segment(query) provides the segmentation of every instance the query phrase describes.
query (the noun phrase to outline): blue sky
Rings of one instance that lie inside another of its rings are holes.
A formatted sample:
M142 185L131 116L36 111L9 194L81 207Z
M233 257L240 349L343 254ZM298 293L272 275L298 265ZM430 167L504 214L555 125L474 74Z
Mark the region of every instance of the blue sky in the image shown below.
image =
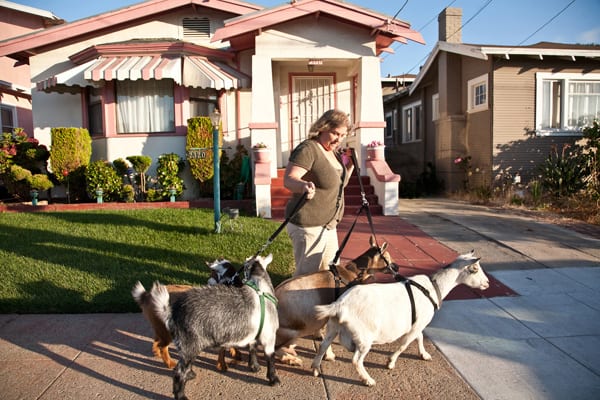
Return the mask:
M384 54L381 68L382 76L417 72L438 39L437 14L447 6L463 8L463 26L462 39L464 43L508 45L526 45L544 41L587 44L593 43L600 44L600 1L596 0L353 0L352 3L393 17L400 11L396 18L409 22L413 29L420 31L426 42L426 46L410 42L406 45L394 45L395 54ZM141 2L140 0L99 0L95 1L69 0L10 0L14 2L50 11L69 22ZM265 7L271 7L283 4L286 1L270 0L249 1Z

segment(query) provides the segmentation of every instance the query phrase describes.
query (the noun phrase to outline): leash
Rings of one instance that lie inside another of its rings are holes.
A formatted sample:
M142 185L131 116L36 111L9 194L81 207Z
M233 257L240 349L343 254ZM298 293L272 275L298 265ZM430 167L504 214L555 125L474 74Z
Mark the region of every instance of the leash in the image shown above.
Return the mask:
M255 290L259 296L260 306L260 319L259 328L258 332L256 336L258 338L262 331L264 325L265 313L265 297L270 301L277 307L278 301L275 296L269 293L262 292L258 287L255 282L251 280L247 280L244 284Z
M280 233L283 229L295 215L305 203L307 198L308 193L304 192L294 207L290 214L278 228L269 238L259 251L254 255L254 259L261 254L275 239Z
M374 228L368 200L367 200L365 192L360 173L360 168L357 159L355 149L351 147L351 156L359 182L361 194L361 207L357 210L355 218L348 232L344 238L334 258L329 264L330 268L337 263L343 250L346 245L353 230L362 211L366 210L368 220L371 232L377 246L379 248ZM389 261L384 257L385 262L387 267L389 267Z

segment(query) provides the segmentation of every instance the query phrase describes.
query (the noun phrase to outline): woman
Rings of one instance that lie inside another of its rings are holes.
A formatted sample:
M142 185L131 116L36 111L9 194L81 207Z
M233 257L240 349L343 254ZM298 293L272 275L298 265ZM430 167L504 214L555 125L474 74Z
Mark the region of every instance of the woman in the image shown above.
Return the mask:
M310 137L298 145L290 155L284 178L284 186L294 194L286 208L286 218L289 218L300 198L306 193L307 201L290 220L286 228L293 244L296 269L295 276L329 268L329 263L333 260L338 249L337 226L343 215L344 209L344 189L354 168L351 158L340 153L342 141L352 128L347 114L339 110L328 110L310 127Z

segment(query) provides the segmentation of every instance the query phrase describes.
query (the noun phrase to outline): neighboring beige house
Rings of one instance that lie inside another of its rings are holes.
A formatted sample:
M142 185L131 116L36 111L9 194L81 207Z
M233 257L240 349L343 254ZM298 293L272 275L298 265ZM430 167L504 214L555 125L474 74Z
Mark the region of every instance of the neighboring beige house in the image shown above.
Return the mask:
M270 182L263 177L276 177L277 169L285 166L292 149L306 137L311 123L326 110L334 107L348 111L356 128L356 133L347 143L357 149L363 173L371 176L379 198L384 200L384 214L397 214L398 184L386 163L367 163L365 145L374 140L383 140L385 124L380 81L380 53L391 50L391 43L410 40L423 43L422 37L405 22L342 1L322 0L295 1L268 9L241 1L199 0L152 0L134 5L0 43L0 55L29 61L32 81L38 89L32 92L35 137L45 144L50 144L50 128L58 126L82 126L89 129L93 138L93 158L111 160L144 153L156 160L160 154L174 152L185 158L186 120L191 117L208 114L217 107L223 116L224 146L242 144L248 148L262 141L272 150L271 161L263 171L255 170L256 214L271 217ZM194 198L194 181L187 175L185 198Z
M29 135L33 135L33 127L31 97L31 88L29 66L26 60L0 56L0 125L3 132L12 132L13 128L22 127ZM63 23L64 21L50 12L7 1L0 1L0 41L38 31Z
M462 44L460 32L462 12L459 8L448 8L439 15L439 40L411 86L384 98L385 116L391 116L396 129L394 135L386 139L386 158L393 171L401 175L404 183L415 183L429 162L436 167L438 178L444 181L446 191L463 189L464 173L453 161L459 157L471 156L472 176L468 182L471 187L496 185L513 180L518 173L523 184L537 176L537 167L548 155L553 145L562 148L563 143L572 143L581 137L581 128L600 116L600 45L570 45L554 43L540 43L529 46L507 46Z

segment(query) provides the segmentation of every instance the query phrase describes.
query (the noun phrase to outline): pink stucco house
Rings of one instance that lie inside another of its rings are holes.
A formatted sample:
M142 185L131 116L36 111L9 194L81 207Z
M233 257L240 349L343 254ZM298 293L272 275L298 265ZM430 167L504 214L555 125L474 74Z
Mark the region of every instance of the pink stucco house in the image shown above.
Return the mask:
M49 145L51 126L84 126L93 134L93 158L111 160L137 154L149 155L154 159L167 152L175 152L185 158L186 120L192 116L207 115L216 107L221 111L225 146L243 145L247 148L264 141L272 151L270 163L260 176L277 177L277 169L285 167L292 148L305 138L310 124L325 110L335 107L347 111L357 128L347 144L357 149L362 173L369 174L386 215L396 215L398 199L398 176L391 173L385 162L366 162L366 143L383 139L385 126L380 77L380 53L392 51L391 43L423 42L422 37L405 22L342 1L326 0L293 1L268 9L242 1L198 0L152 0L1 42L0 55L29 63L31 74L34 136ZM254 179L257 214L271 217L270 181L263 179ZM190 176L186 177L187 199L194 196L194 183Z
M11 132L13 128L19 127L24 129L29 134L33 134L33 127L29 65L25 60L12 58L7 56L0 56L0 124L3 132ZM50 12L3 0L0 4L0 41L24 35L64 23L64 21Z

